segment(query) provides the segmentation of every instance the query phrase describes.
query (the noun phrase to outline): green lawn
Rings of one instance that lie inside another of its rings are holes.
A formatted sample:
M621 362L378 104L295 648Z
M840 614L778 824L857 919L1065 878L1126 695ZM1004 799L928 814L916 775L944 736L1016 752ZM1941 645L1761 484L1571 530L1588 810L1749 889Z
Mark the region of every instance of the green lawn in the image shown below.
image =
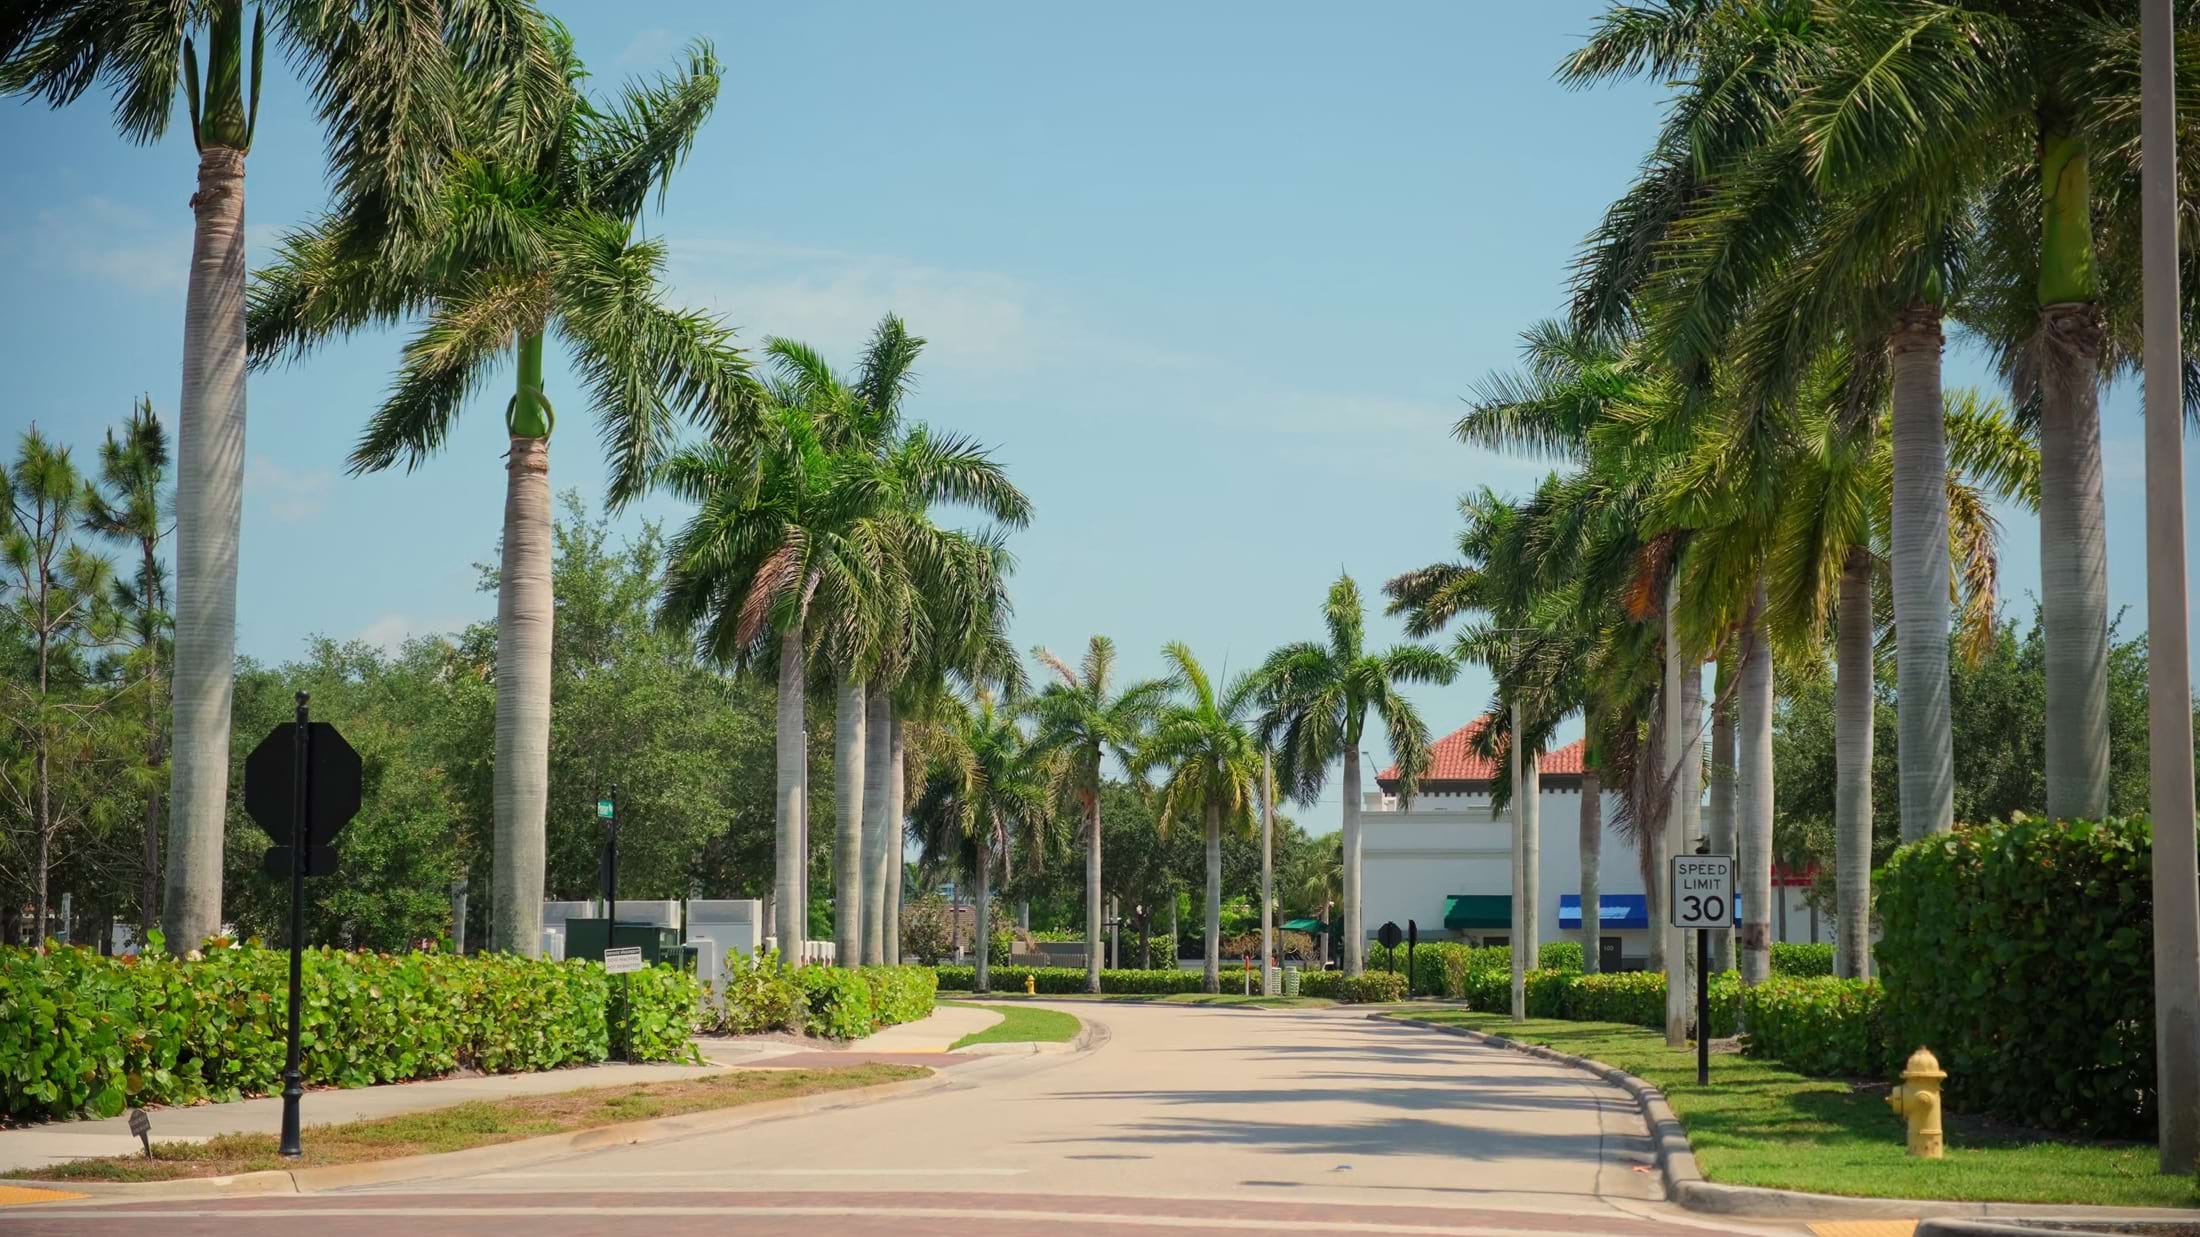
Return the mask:
M2195 1178L2159 1176L2152 1145L2065 1142L1953 1114L1946 1119L1948 1152L1942 1161L1911 1159L1905 1152L1904 1125L1883 1103L1887 1088L1807 1076L1769 1061L1732 1055L1713 1056L1711 1086L1697 1086L1693 1050L1673 1051L1656 1032L1630 1025L1534 1019L1518 1024L1501 1015L1446 1010L1394 1015L1404 1020L1456 1025L1548 1046L1615 1066L1659 1086L1686 1128L1701 1170L1709 1181L1857 1196L2140 1206L2200 1207Z
M1074 1039L1081 1029L1081 1022L1071 1014L1030 1006L1008 1005L984 1005L955 1001L946 1004L990 1010L1002 1015L1002 1021L984 1030L967 1035L951 1045L951 1051L978 1044L1001 1043L1066 1042Z
M55 1166L14 1170L0 1176L45 1180L149 1181L231 1175L262 1170L326 1166L448 1152L543 1135L924 1077L930 1070L899 1065L864 1064L820 1070L738 1070L695 1079L586 1089L496 1101L480 1101L382 1119L308 1127L302 1133L303 1156L295 1161L280 1158L275 1136L256 1134L223 1135L202 1143L154 1142L155 1160L135 1155L81 1160Z

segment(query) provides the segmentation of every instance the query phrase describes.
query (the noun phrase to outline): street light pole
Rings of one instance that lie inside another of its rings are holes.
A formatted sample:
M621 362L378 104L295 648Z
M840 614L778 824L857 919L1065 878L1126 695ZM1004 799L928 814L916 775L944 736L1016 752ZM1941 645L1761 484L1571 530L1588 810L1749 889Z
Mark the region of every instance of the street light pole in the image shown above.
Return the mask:
M2175 88L2175 30L2172 0L2142 0L2142 212L2149 680L2150 810L2153 826L2152 889L2154 906L2158 1140L2162 1172L2192 1174L2200 1154L2200 904L2200 877L2196 875L2195 800L2187 596L2182 427L2182 351L2180 311Z

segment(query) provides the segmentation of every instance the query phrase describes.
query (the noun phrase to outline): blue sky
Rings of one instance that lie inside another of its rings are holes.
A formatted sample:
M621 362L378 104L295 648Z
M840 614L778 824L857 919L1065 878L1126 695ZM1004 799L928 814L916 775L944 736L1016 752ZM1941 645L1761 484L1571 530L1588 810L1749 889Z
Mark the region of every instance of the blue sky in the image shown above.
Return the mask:
M651 229L670 240L675 299L722 313L751 342L786 334L849 360L873 322L893 310L930 341L911 415L980 436L1036 501L1037 521L1015 539L1018 642L1076 651L1094 631L1115 637L1131 674L1158 670L1161 643L1182 638L1212 667L1246 668L1278 642L1317 635L1321 594L1342 568L1372 594L1389 575L1448 554L1459 493L1475 485L1524 490L1543 467L1458 447L1447 432L1473 382L1512 361L1519 329L1557 310L1574 246L1632 172L1654 124L1659 92L1642 86L1569 94L1549 79L1602 4L1555 0L1531 5L1214 3L1193 6L557 4L602 87L672 64L690 36L711 38L727 68L718 110ZM504 377L468 413L440 456L415 472L347 477L344 456L387 383L399 338L362 336L252 381L241 594L240 650L263 660L294 655L312 633L390 643L494 614L471 566L492 556L501 519ZM152 148L116 138L99 96L70 110L0 102L0 283L0 355L12 380L0 421L11 432L31 423L86 452L142 391L173 416L195 161L183 119ZM320 138L294 79L273 63L247 185L253 260L324 200ZM2143 625L2144 557L2136 390L2126 386L2106 403L2111 601ZM605 474L591 419L563 363L552 358L550 390L565 413L552 452L552 484L600 499ZM2028 613L2039 575L2035 519L2004 512L2004 596ZM1415 692L1436 734L1465 723L1488 698L1488 678L1472 672L1455 686ZM1312 828L1336 826L1335 786L1298 816ZM1987 380L1975 356L1951 350L1950 383ZM676 504L652 498L625 517L678 520Z

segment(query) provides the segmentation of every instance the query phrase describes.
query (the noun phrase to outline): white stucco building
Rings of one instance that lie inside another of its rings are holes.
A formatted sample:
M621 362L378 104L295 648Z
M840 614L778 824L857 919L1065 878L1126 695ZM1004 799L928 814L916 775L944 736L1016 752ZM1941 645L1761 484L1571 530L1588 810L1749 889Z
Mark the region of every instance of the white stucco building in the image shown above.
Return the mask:
M1409 804L1396 798L1396 766L1383 770L1362 806L1364 927L1371 937L1384 921L1416 923L1422 940L1464 940L1479 944L1510 943L1512 816L1491 808L1492 777L1508 775L1471 750L1484 719L1478 719L1432 745L1432 767ZM1538 942L1582 939L1580 917L1582 742L1547 752L1541 763ZM1647 956L1649 925L1640 860L1632 844L1614 832L1619 796L1608 791L1598 796L1603 835L1599 864L1602 968L1638 968ZM1812 875L1775 868L1774 940L1830 940L1830 928L1802 900Z

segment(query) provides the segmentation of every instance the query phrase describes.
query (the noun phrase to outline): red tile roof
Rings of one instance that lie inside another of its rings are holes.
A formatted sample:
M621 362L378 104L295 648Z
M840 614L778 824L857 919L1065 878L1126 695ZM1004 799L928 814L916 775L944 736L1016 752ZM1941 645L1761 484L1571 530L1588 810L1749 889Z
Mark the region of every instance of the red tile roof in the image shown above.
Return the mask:
M1434 783L1489 783L1498 773L1493 761L1477 754L1473 749L1488 719L1485 714L1432 744L1432 764L1420 783L1425 788ZM1540 762L1540 772L1545 775L1580 775L1583 771L1584 742L1577 741L1545 753ZM1386 791L1391 790L1398 776L1398 767L1394 764L1378 773L1378 784Z

